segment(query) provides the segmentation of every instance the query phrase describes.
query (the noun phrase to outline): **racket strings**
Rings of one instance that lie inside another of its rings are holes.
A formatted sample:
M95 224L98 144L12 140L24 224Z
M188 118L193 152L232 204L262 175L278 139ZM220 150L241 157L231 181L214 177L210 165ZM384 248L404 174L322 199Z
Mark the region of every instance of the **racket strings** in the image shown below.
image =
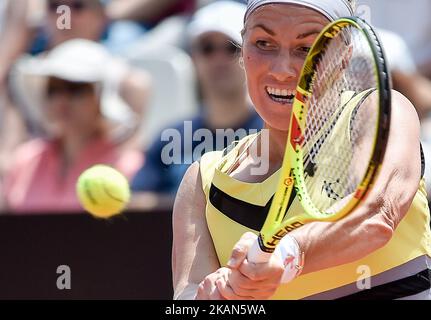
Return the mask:
M305 157L303 163L305 171L304 182L310 198L316 208L321 212L330 214L339 211L346 201L339 201L346 198L355 192L365 175L373 150L378 118L378 99L366 99L362 101L361 96L366 96L366 92L378 87L372 52L365 36L358 30L352 27L346 27L328 42L316 60L316 71L313 77L312 86L312 95L309 101L303 147Z

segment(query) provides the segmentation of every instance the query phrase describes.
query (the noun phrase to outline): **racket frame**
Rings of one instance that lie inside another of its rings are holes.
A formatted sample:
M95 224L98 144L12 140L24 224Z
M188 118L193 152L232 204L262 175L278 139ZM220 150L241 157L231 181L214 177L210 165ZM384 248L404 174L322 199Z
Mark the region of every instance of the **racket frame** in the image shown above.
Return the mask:
M377 176L385 153L390 127L391 99L391 83L384 52L377 34L365 21L357 17L345 17L331 23L325 27L312 46L304 64L298 84L292 110L287 141L277 189L275 194L266 220L258 238L259 248L266 253L272 253L279 242L286 234L310 222L317 221L337 221L355 209L366 196ZM316 58L325 47L326 43L337 35L347 26L352 26L361 31L369 43L374 59L374 69L375 75L378 80L378 94L379 112L376 123L377 129L371 159L365 174L353 196L343 208L335 214L328 214L320 212L313 204L304 184L303 151L302 146L306 124L306 117L308 109L308 102L312 94L312 81L314 74ZM301 214L284 218L293 189L305 212Z

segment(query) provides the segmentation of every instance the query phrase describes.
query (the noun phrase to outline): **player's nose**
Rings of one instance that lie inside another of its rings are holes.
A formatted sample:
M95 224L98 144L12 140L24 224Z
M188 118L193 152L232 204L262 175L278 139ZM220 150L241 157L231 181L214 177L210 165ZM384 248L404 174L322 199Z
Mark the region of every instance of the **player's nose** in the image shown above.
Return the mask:
M294 61L293 57L291 57L290 53L285 53L280 55L273 59L270 70L269 74L274 77L277 81L284 82L291 81L298 78L298 73L295 67Z

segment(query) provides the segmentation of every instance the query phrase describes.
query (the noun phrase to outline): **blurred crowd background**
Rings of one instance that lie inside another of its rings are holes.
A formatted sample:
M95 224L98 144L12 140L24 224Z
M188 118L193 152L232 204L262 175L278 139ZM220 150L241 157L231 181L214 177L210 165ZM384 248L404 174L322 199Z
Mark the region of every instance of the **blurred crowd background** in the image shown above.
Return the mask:
M129 178L133 193L130 208L134 210L150 210L156 207L171 208L179 183L189 164L204 152L200 144L206 139L212 141L212 149L220 149L242 136L222 137L224 144L217 143L221 128L245 133L262 128L262 121L254 111L245 86L245 74L238 61L240 52L242 21L245 10L244 1L212 0L0 0L0 212L7 214L65 213L82 211L75 195L75 183L80 173L94 164L103 163L114 166ZM425 158L431 159L431 0L359 0L357 13L378 28L389 62L394 88L408 97L416 107L422 124L422 142ZM171 164L163 160L163 153L177 148L181 155ZM431 182L431 164L425 171L426 180Z

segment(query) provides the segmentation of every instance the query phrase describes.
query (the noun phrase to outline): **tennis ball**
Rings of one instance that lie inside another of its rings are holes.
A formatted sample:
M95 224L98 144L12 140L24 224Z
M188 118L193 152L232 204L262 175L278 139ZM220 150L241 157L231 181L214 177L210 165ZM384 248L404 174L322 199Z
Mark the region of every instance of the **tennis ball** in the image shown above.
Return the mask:
M84 209L97 218L108 218L121 212L126 206L130 198L130 189L127 179L119 172L113 168L106 165L95 165L82 173L78 179L76 187L77 196Z

